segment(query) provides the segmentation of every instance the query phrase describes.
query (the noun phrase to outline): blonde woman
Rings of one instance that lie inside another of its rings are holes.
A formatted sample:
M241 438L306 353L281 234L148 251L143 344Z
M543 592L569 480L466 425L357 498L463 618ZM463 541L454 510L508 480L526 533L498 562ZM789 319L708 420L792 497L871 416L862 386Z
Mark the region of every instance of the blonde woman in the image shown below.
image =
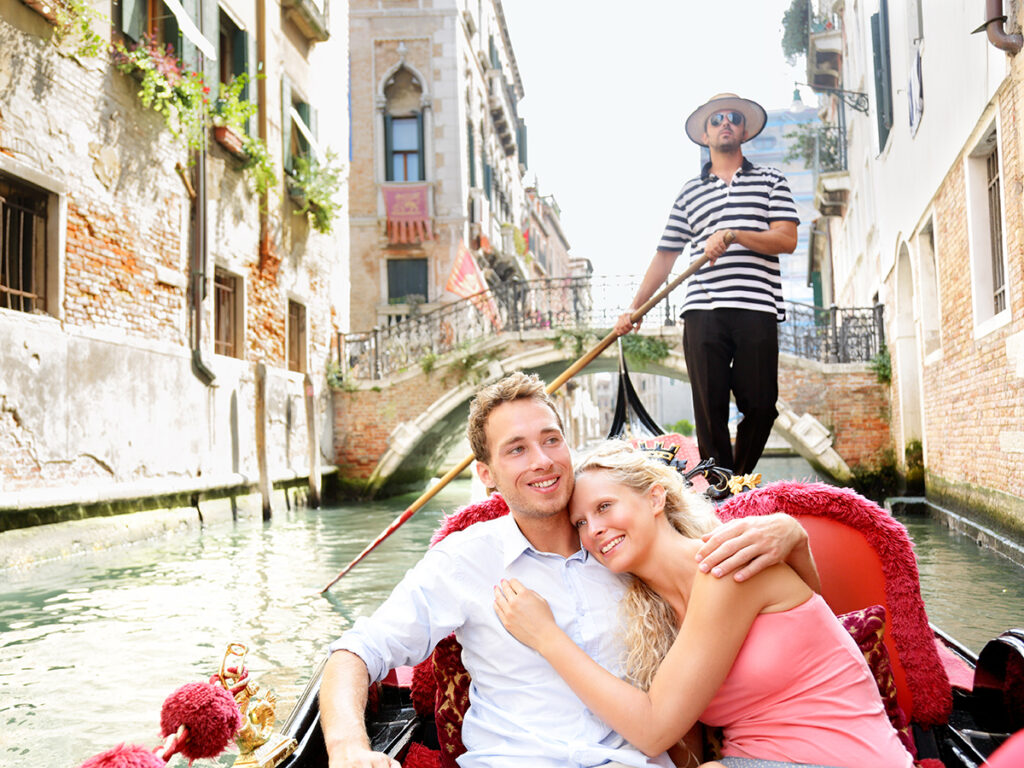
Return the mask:
M495 610L508 631L544 657L590 709L637 748L654 755L677 743L698 721L723 728L723 761L705 765L731 768L794 765L911 768L912 761L886 717L875 683L861 652L822 599L786 565L775 565L745 582L714 578L699 571L696 558L702 536L718 524L709 506L686 490L676 470L650 460L624 443L610 442L598 447L578 465L569 516L588 552L609 570L628 575L628 668L631 682L619 679L594 662L555 624L545 601L517 580L504 581L495 589Z

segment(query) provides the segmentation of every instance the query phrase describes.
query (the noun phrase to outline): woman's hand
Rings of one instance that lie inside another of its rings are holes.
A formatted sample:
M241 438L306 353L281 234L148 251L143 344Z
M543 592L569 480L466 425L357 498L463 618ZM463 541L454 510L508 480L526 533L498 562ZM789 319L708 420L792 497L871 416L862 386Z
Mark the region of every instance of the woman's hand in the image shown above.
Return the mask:
M529 647L542 653L545 642L562 632L555 622L553 615L547 602L535 592L526 588L517 579L507 580L503 579L499 585L494 588L495 597L494 608L499 618L507 630L518 640Z

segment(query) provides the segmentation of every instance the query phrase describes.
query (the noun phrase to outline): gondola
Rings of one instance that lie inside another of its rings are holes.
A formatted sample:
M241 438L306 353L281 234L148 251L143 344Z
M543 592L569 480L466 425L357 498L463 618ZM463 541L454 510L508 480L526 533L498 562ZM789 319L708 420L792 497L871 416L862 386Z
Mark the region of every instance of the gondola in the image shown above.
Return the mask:
M723 519L780 510L795 515L808 531L822 578L823 594L837 615L875 602L886 607L884 638L872 651L887 650L892 671L889 716L906 715L904 723L922 768L978 768L1012 736L1024 728L1024 629L1011 629L989 642L978 656L928 622L920 595L916 563L906 530L876 505L847 490L816 483L779 483L737 494L729 492L730 472L699 461L693 440L664 433L645 410L632 384L620 349L617 403L610 436L630 439L662 454L661 459L675 464L697 490L715 499ZM371 687L366 724L373 748L400 760L405 767L452 766L461 746L457 731L461 715L453 716L453 710L468 703L468 674L453 685L453 670L442 667L459 656L454 635L442 642L434 656L416 669L393 670L385 680ZM294 744L294 751L278 764L284 768L327 768L328 762L319 720L318 696L323 658L283 726L282 735ZM446 677L451 698L436 694L434 677ZM1007 748L1017 748L1023 736Z

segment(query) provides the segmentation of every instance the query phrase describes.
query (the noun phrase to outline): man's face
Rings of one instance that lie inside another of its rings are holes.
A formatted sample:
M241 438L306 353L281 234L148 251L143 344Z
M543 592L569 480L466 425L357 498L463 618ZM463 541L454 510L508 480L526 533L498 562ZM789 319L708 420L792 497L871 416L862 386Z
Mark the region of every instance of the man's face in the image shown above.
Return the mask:
M501 404L492 410L487 420L484 431L491 458L487 463L477 462L477 472L486 486L497 488L513 512L521 516L540 519L566 514L567 505L573 489L573 471L570 453L554 413L547 405L530 399L520 399Z
M706 122L703 140L709 148L721 152L732 152L739 148L746 137L746 130L745 121L741 113L734 110L722 110L711 115Z

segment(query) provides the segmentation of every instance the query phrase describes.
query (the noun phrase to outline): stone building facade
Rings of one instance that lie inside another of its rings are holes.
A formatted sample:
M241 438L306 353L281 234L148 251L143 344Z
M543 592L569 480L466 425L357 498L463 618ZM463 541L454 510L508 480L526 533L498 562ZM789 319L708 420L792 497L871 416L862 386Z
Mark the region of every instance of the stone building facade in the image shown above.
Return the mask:
M400 321L413 313L428 311L466 294L451 290L450 275L469 250L489 284L534 277L539 272L530 266L538 261L523 233L529 231L533 208L528 205L524 181L527 166L526 127L516 108L524 93L500 0L397 0L383 4L372 0L354 0L349 7L352 98L352 170L350 178L351 286L351 330L366 331ZM569 250L563 234L559 235L562 251Z
M823 115L843 132L846 166L819 179L817 206L826 216L819 227L828 233L816 243L831 263L836 301L843 306L883 302L891 369L891 422L896 461L904 461L906 448L922 443L927 498L945 506L979 511L1016 529L1024 528L1024 381L1024 225L1021 207L1024 76L1019 2L1005 2L1006 22L992 21L988 35L970 33L986 20L982 4L951 4L940 9L920 0L872 0L866 3L823 2L815 3L808 54L808 81L819 86Z
M36 523L60 518L46 512L62 506L186 493L252 490L259 475L257 409L258 372L266 371L264 439L269 480L301 477L309 472L308 434L330 449L332 424L324 372L347 311L347 227L337 219L332 233L316 232L293 200L281 168L295 168L295 155L313 156L325 165L327 148L344 149L348 134L345 81L313 76L317 71L344 71L347 59L346 17L313 0L266 4L248 0L101 4L90 21L96 44L90 51L53 16L52 5L27 0L0 0L0 338L0 510L31 512ZM250 78L242 95L259 108L245 123L249 135L262 139L277 174L265 195L258 194L235 144L218 142L201 126L195 151L171 133L162 115L140 103L141 75L118 70L108 46L120 42L130 51L144 37L158 42L164 66L201 75L213 105L219 84L244 73ZM308 373L319 412L312 430L306 432L304 378ZM2 527L19 525L12 513Z

